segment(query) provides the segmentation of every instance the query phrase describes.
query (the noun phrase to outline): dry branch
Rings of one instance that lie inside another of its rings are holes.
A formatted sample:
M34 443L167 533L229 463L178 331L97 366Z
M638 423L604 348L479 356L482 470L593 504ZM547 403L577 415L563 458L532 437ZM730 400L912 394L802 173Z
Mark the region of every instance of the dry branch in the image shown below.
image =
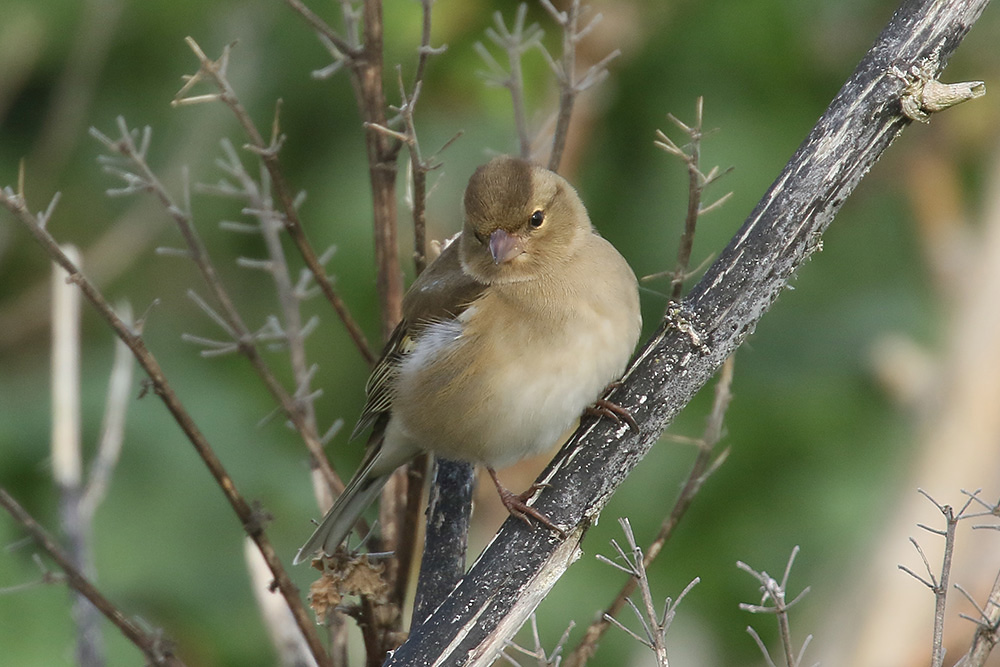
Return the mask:
M184 663L173 655L170 643L157 636L152 635L141 628L105 597L100 592L74 565L70 556L64 552L58 544L4 488L0 487L0 505L28 531L35 540L65 573L67 585L86 598L136 646L145 654L150 664L168 667L183 667Z

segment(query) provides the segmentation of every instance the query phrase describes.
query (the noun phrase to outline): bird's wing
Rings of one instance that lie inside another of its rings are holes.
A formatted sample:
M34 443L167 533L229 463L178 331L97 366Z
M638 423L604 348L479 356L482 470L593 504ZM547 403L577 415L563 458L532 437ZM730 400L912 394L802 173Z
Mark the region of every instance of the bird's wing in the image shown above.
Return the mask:
M429 323L457 318L487 287L464 272L459 257L459 242L456 238L441 254L415 281L405 295L402 304L403 318L392 334L366 384L367 401L351 437L356 437L389 411L393 401L396 375L403 359L412 351L420 334Z

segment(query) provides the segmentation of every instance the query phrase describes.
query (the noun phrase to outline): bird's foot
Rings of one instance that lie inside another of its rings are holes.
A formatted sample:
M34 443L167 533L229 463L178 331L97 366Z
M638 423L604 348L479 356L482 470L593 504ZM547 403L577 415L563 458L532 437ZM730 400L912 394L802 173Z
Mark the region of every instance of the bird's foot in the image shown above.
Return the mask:
M587 414L599 417L607 417L619 424L623 422L627 423L633 430L639 431L638 424L627 409L608 399L600 398L585 410Z
M511 515L523 521L529 526L533 527L532 518L556 533L561 537L565 537L565 532L540 512L526 503L538 491L548 486L547 484L534 483L524 492L520 494L515 494L502 485L493 467L486 467L497 489L501 501Z

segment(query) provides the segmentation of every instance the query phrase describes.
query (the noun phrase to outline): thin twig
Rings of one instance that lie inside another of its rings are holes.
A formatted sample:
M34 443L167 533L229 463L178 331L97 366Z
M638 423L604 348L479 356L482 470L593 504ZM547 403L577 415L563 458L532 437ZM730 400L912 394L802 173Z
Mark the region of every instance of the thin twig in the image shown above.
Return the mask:
M547 653L542 645L537 622L537 616L533 612L529 621L532 637L533 649L527 649L512 641L507 642L507 647L528 657L534 658L537 662L538 667L559 667L561 660L561 653L575 624L571 621L551 652ZM519 663L505 650L501 653L501 657L511 664L520 667Z
M247 533L256 543L275 578L276 587L282 594L296 618L296 622L320 665L326 666L330 664L313 625L301 601L298 590L287 574L273 546L267 538L259 515L238 491L231 477L167 380L156 358L146 347L143 338L129 327L114 311L96 286L86 278L61 250L55 240L39 223L38 217L30 213L23 192L16 193L5 187L0 193L0 203L22 223L43 250L69 273L71 281L76 284L98 313L130 349L148 376L151 388L162 401L194 447L240 520Z
M559 87L559 105L552 141L548 167L551 171L558 171L566 144L575 100L579 94L603 80L608 74L607 65L621 54L617 48L592 66L580 78L576 77L576 51L578 43L602 21L603 17L599 12L581 29L578 21L589 8L581 5L580 0L573 0L565 11L558 11L550 0L540 0L541 4L561 28L562 34L562 51L558 64L539 42L539 46L556 77Z
M362 356L370 364L374 364L375 357L363 333L339 295L334 289L324 269L304 232L293 197L285 181L278 155L281 139L267 144L233 89L226 75L226 68L231 47L227 46L218 60L210 60L193 38L187 37L186 42L199 60L200 68L196 74L190 76L173 101L174 106L207 101L223 101L234 114L250 141L248 148L259 156L268 171L283 214L281 220L321 290L336 312ZM188 96L188 91L198 83L204 81L211 82L220 92L215 96Z
M619 522L625 535L628 551L624 550L614 539L610 542L618 554L618 559L614 560L599 555L598 559L630 575L631 579L639 589L642 600L642 609L628 597L624 601L633 611L642 627L644 637L629 629L615 617L605 614L603 621L621 629L651 650L659 667L668 667L666 644L666 634L676 615L676 610L680 603L700 580L696 578L687 585L676 600L666 599L662 614L657 613L647 575L647 560L637 543L629 521L623 517ZM574 662L574 655L569 662Z
M309 648L295 624L295 619L282 599L274 595L269 589L271 574L259 551L250 539L245 539L243 553L244 558L251 582L251 590L278 657L281 667L315 667L316 662L310 652ZM334 664L347 664L346 660L339 663L334 660Z
M83 460L80 417L80 293L73 285L67 283L67 274L59 265L53 265L52 291L52 471L59 495L60 525L67 539L69 556L76 569L91 576L94 569L92 551L92 517L84 512L81 504L83 484ZM98 612L82 594L75 593L72 605L72 615L76 632L75 661L83 667L103 665L106 659ZM76 263L80 263L80 254L74 246L64 246L63 251Z
M507 88L511 98L517 135L519 143L519 156L528 160L531 156L532 139L528 128L521 61L523 54L539 44L544 31L535 23L525 28L527 5L523 3L518 6L512 26L508 28L504 21L502 14L498 11L493 15L495 28L487 28L486 35L496 45L504 50L508 63L508 69L504 68L490 53L482 43L477 41L473 46L488 67L488 71L481 74L488 84Z
M301 15L316 32L331 43L343 54L347 57L356 58L362 55L355 44L349 43L335 31L324 21L304 4L299 0L285 0L288 5L295 11Z
M268 258L263 264L274 283L281 314L281 322L273 324L279 339L287 346L296 389L284 411L288 415L290 407L298 415L308 436L304 439L310 444L312 458L320 464L313 466L313 484L318 503L321 508L329 507L333 500L332 491L337 488L327 482L332 469L322 464L326 459L319 436L314 403L309 397L316 395L309 389L313 373L306 357L305 342L309 330L303 325L300 305L302 298L292 280L279 233L282 228L281 215L274 210L269 172L261 165L258 181L251 177L244 167L235 149L227 139L221 143L226 159L218 161L219 166L236 181L238 187L223 181L216 189L226 190L231 186L232 194L243 199L247 205L243 212L257 219L256 229L263 239ZM258 332L252 337L258 341L263 340L262 332ZM277 131L278 125L276 117L273 130Z
M966 594L967 598L973 603L980 615L980 619L976 619L977 627L970 649L963 658L956 663L956 667L982 667L1000 639L1000 573L998 573L984 609L980 608L970 596Z
M963 494L968 498L956 514L950 505L940 503L923 489L918 489L918 493L932 503L945 519L947 525L943 531L918 523L920 528L945 538L941 569L937 577L934 573L924 550L914 538L908 538L922 560L927 575L925 579L903 565L898 565L899 569L905 572L929 588L933 593L935 598L934 627L932 639L932 667L940 667L944 664L945 650L943 639L947 597L955 544L956 529L959 522L963 520L996 513L997 507L988 505L978 497L980 490L970 493L963 490ZM987 508L987 511L969 513L969 508L975 503Z
M110 374L100 437L96 454L89 467L87 479L80 501L81 510L87 517L93 517L98 506L102 501L119 458L124 438L125 421L131 392L134 361L130 351L123 341L116 339L114 357ZM120 302L115 309L127 326L141 328L141 324L133 325L131 306L126 302Z
M703 115L704 99L700 97L696 100L695 123L690 126L668 113L668 119L678 127L688 138L688 143L683 147L678 145L661 130L657 130L654 145L668 153L679 158L684 162L688 172L688 205L685 217L684 229L679 243L675 270L665 273L671 277L671 299L677 301L682 297L684 281L690 276L688 272L697 224L701 215L722 205L733 193L728 193L706 207L702 205L704 190L731 169L721 171L715 166L706 174L701 171L700 165L701 143L705 135L703 129ZM647 280L665 274L655 274L646 278Z
M191 296L208 315L230 336L233 347L227 344L216 346L220 353L233 349L245 356L283 412L294 425L309 449L311 466L321 472L332 493L339 493L345 486L332 468L324 452L314 423L309 423L305 406L290 396L273 373L258 348L256 335L249 330L217 273L206 248L193 222L188 189L185 184L183 203L179 205L162 184L147 162L146 156L151 136L149 127L143 132L141 143L137 145L135 131L129 129L124 118L118 117L119 138L113 140L93 128L90 133L109 150L121 156L126 162L126 168L118 166L111 157L102 160L106 170L116 174L126 182L128 192L151 192L177 225L185 241L189 254L222 311L217 312L192 292Z
M760 604L752 604L740 603L740 609L754 613L770 613L776 615L784 655L787 667L799 667L806 648L811 640L811 635L807 637L800 651L796 655L793 646L788 615L788 610L799 602L809 592L810 588L806 588L790 602L786 602L788 579L799 549L796 545L789 556L781 583L777 581L765 571L758 572L742 561L737 561L737 567L757 579L761 585L762 600ZM755 640L769 664L774 665L767 650L756 631L749 627L748 631ZM773 604L767 604L769 599Z
M0 486L0 505L31 534L32 538L43 548L65 574L67 584L75 591L82 595L112 623L119 629L126 638L142 651L152 664L173 667L183 667L183 662L173 655L171 644L160 637L149 634L132 621L117 607L104 596L73 563L71 557L65 553L54 539L4 488Z

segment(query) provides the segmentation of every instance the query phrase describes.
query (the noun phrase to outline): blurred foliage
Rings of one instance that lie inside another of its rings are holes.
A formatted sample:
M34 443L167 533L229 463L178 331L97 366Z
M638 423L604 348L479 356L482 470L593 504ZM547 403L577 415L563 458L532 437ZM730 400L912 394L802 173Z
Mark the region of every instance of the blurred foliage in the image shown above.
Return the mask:
M181 165L189 165L194 181L216 182L219 138L244 143L228 111L215 104L171 109L168 102L197 62L181 40L193 35L211 57L235 40L229 76L260 128L269 127L276 99L283 99L282 126L288 138L281 155L289 182L310 195L301 211L314 247L338 246L330 269L343 296L372 338L378 330L363 136L347 77L318 82L309 76L329 59L309 29L278 0L196 2L5 0L0 38L0 185L16 183L19 160L25 159L29 202L39 210L57 189L64 195L51 227L57 238L87 249L100 240L112 250L87 267L111 299L129 299L139 313L157 298L146 327L147 343L246 496L261 501L275 518L268 531L281 552L290 556L309 531L308 517L317 515L301 443L276 420L258 425L273 407L246 364L232 358L202 360L180 333L218 333L184 293L203 289L190 263L153 254L153 246L180 242L163 212L140 198L108 199L103 190L116 185L94 162L100 147L86 135L90 124L110 134L120 113L134 126L153 126L150 162L170 189L179 194ZM872 376L871 346L887 333L900 333L932 349L941 336L942 309L915 228L904 172L917 151L933 151L954 167L970 210L980 201L985 169L996 156L1000 109L992 95L909 130L848 201L817 254L739 352L725 444L733 449L651 572L654 593L673 597L696 575L703 581L686 599L669 638L679 665L745 665L760 659L744 628L750 622L773 641L770 618L749 618L736 604L757 598L755 583L735 568L736 559L779 572L794 544L803 545L791 582L814 588L792 619L799 641L820 618L852 611L828 606L900 481L914 431L913 414L899 409ZM582 47L591 62L620 46L609 80L584 96L563 171L578 185L596 224L642 276L671 268L687 196L683 166L651 145L655 128L671 131L666 112L691 121L696 97L706 97L704 166L736 167L706 197L736 193L724 207L704 218L695 246L695 264L719 252L795 149L896 7L890 0L808 3L793 0L634 1L596 4L607 18ZM99 585L120 607L176 640L188 665L272 665L274 659L248 589L239 524L157 399L148 396L131 406L122 461L95 524L95 554ZM21 228L0 214L0 481L49 527L58 525L48 455L47 260ZM474 49L497 9L512 16L511 2L442 0L434 8L433 45L448 44L448 52L431 60L416 117L423 153L431 154L460 129L465 135L444 153L428 208L431 237L457 232L463 181L491 153L516 149L506 91L483 86ZM627 514L641 543L653 536L694 455L690 447L664 439L621 489L585 542L585 553L539 609L542 636L549 646L575 620L574 640L620 586L619 576L592 557L620 535L615 518ZM53 665L71 662L72 634L67 592L58 585L0 594L0 644L6 665ZM350 424L361 409L365 367L327 305L317 298L304 308L323 322L308 344L324 395L317 404L321 428L342 417ZM194 215L221 273L253 327L276 307L266 277L235 267L235 256L262 257L260 241L218 230L215 221L241 216L234 203L196 195ZM112 344L108 329L89 311L84 317L84 443L97 440ZM999 20L994 10L976 26L946 71L946 80L984 79L994 91L1000 79ZM386 7L386 63L401 63L404 79L413 74L420 8L413 1L391 0ZM0 588L40 578L18 528L1 516ZM525 67L533 124L540 126L555 99L544 62L534 53ZM643 649L612 629L592 665L621 665ZM669 431L698 436L711 396L703 391ZM643 299L647 330L652 330L666 306L666 280L650 283ZM110 664L136 664L140 656L107 624ZM361 453L343 433L330 446L335 465L349 473ZM558 37L543 10L532 5L529 16L543 25L554 48ZM408 258L410 224L401 206L401 243ZM398 101L395 71L385 73L390 101ZM292 573L304 590L313 574L303 566ZM315 10L334 21L334 3L313 3ZM287 381L286 360L278 353L272 363Z

